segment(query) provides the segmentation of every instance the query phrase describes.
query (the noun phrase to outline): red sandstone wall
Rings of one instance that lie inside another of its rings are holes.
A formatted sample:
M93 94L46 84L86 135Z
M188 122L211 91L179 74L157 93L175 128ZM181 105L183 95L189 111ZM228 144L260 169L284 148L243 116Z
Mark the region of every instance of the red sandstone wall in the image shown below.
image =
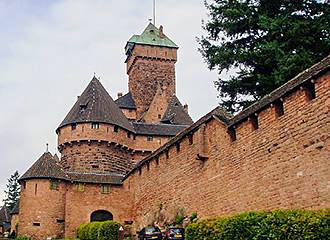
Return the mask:
M252 210L286 208L308 208L317 209L330 207L330 163L330 119L329 115L330 103L330 72L315 81L316 92L316 99L308 101L303 90L298 90L284 98L284 115L276 119L274 108L270 106L259 114L259 129L253 131L250 121L245 121L237 126L237 141L231 142L225 126L215 119L207 123L205 127L205 142L206 150L201 143L201 131L195 132L193 138L194 142L191 146L187 137L180 142L180 153L173 145L169 151L169 159L164 153L159 156L159 163L154 159L149 165L145 164L142 169L141 174L137 169L125 182L126 187L130 186L131 192L135 197L136 223L135 227L139 228L156 220L157 213L161 212L169 220L178 208L184 208L188 215L195 211L202 217L221 215L227 215L239 212ZM210 158L204 162L196 160L196 154L203 152Z
M124 222L132 220L132 209L133 201L130 193L125 189L121 186L111 186L111 190L109 194L101 194L101 184L85 184L85 192L78 192L74 184L69 184L66 196L66 213L65 220L66 218L65 231L65 237L76 237L76 230L79 225L90 222L90 217L93 212L97 210L105 210L110 212L113 214L114 220L124 224Z
M34 239L45 239L45 237L53 237L60 238L64 236L64 223L57 223L57 220L65 220L65 200L66 186L64 182L60 183L58 191L54 190L50 190L50 181L45 179L46 180L30 180L26 182L26 189L22 186L21 190L20 201L19 226L18 231L19 236L26 235L30 236ZM33 223L40 223L40 226L33 226ZM36 184L37 186L37 192L36 189Z

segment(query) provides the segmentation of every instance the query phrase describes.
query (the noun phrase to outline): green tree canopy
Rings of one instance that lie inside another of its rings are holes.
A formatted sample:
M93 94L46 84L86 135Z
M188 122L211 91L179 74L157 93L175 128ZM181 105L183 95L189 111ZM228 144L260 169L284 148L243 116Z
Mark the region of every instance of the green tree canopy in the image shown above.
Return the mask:
M274 1L264 0L210 0L205 2L210 18L202 24L206 34L198 39L200 46L200 50L209 68L218 70L220 74L227 71L234 72L229 79L220 76L215 85L219 91L220 103L225 109L231 112L238 111L264 96L286 82L305 69L319 61L330 53L330 5L324 1L310 0L278 0Z
M5 189L6 198L3 200L10 211L12 211L17 203L19 199L20 191L20 183L19 185L18 180L20 177L18 171L15 171L14 174L12 174L8 180L8 184L6 185L7 189L6 191Z

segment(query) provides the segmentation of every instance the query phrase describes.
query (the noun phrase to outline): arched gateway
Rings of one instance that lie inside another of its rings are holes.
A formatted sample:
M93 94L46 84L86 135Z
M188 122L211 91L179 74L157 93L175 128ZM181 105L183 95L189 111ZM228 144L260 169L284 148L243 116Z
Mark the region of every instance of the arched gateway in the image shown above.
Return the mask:
M92 222L102 222L110 220L113 220L113 216L112 213L109 212L105 210L96 210L98 211L94 211L91 215L90 220Z

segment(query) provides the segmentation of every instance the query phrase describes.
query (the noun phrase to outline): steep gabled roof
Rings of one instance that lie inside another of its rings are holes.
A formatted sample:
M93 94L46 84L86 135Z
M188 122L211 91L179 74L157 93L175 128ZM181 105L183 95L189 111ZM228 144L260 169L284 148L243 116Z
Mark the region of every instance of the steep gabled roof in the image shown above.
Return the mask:
M57 179L68 180L68 177L61 168L59 164L53 156L48 152L46 152L26 171L20 179L20 181L29 179L38 178L47 178Z
M148 25L141 35L133 35L126 44L138 44L147 45L160 46L174 48L178 48L178 46L171 40L158 29L154 24L150 23Z
M115 101L115 102L118 106L120 108L132 109L136 109L136 105L132 95L131 92L128 92L128 93L121 97L116 100Z
M96 122L107 123L117 125L121 127L130 131L134 131L133 127L123 113L119 108L97 78L95 76L89 84L72 108L61 124L60 124L59 128L69 124L75 123L92 122Z
M173 95L169 102L167 109L161 121L161 122L166 123L181 125L189 125L193 124L193 121L189 115L184 109L184 108L177 97L174 95Z

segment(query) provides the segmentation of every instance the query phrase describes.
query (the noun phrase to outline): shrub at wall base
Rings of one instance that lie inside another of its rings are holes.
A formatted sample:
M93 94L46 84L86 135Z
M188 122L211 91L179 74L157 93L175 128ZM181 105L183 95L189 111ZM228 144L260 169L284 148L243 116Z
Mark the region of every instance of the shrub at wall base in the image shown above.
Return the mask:
M221 240L244 239L252 239L256 240L275 239L298 240L302 239L317 240L325 240L330 239L330 209L320 211L298 210L280 210L269 212L250 212L237 215L230 217L214 218L202 220L191 224L186 228L186 240Z
M118 236L118 230L120 226L120 224L114 221L108 221L104 222L95 222L87 224L81 224L77 230L77 237L81 240L117 240Z

